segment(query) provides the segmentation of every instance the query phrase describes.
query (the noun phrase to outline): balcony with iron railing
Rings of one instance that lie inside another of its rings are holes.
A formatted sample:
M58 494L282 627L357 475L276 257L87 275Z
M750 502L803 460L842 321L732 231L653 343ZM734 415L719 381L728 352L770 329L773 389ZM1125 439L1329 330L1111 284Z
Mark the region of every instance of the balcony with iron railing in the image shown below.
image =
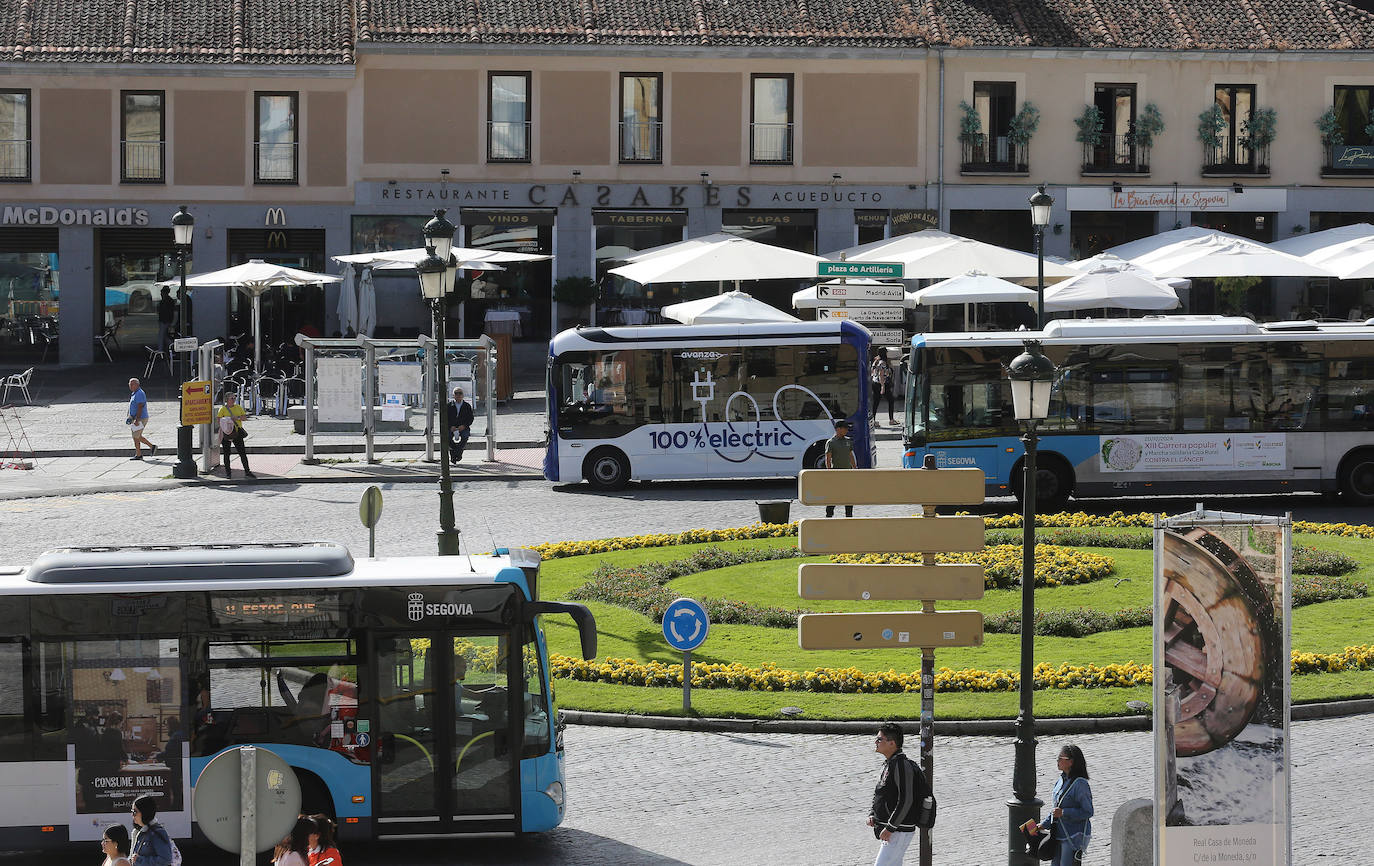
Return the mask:
M1374 144L1342 145L1324 145L1325 161L1321 169L1321 176L1374 177Z
M122 140L121 145L122 160L121 171L121 182L130 183L160 183L164 181L164 141L138 141Z
M529 162L531 158L530 147L532 131L531 121L500 121L492 120L487 122L487 158L489 162Z
M1082 174L1149 174L1150 147L1136 144L1134 136L1127 134L1120 135L1101 135L1099 144L1084 143Z
M620 152L619 159L621 163L662 163L662 121L621 121L620 126Z
M297 150L298 146L296 142L255 142L255 183L272 183L291 184L298 182L297 159Z
M1028 174L1028 145L1014 143L1006 136L990 136L979 132L961 140L961 174L995 173L1000 174Z
M1238 144L1233 147L1228 143L1215 147L1203 146L1203 159L1202 174L1210 176L1233 175L1268 176L1270 172L1269 145L1254 147Z
M30 146L30 141L26 139L13 139L11 140L0 140L0 181L13 182L27 181L31 179Z
M750 144L751 164L791 164L793 160L793 123L759 123L750 123Z

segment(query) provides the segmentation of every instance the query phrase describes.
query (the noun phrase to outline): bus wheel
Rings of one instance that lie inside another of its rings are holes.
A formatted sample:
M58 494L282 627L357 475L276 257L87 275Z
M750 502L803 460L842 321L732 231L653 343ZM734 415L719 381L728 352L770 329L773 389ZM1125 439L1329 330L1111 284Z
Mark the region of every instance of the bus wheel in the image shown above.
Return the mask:
M612 491L624 488L629 481L630 469L628 460L622 452L612 447L600 447L591 452L584 462L583 473L586 480L594 489Z
M802 464L802 469L825 469L825 444L822 442L818 442L811 445L804 454Z
M1342 461L1338 475L1340 489L1343 495L1354 503L1364 505L1374 504L1374 451L1362 450L1350 454Z
M1048 455L1038 455L1036 470L1036 513L1048 513L1062 509L1069 499L1073 484L1072 472L1061 459ZM1017 500L1023 502L1023 490L1024 462L1017 462L1012 479L1012 491Z

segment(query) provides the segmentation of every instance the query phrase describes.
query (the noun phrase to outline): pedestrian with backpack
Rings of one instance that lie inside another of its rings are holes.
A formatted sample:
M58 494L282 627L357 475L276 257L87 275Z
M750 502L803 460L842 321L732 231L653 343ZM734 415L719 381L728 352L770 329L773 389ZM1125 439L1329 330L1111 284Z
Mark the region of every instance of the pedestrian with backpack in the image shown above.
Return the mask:
M881 725L877 733L875 750L884 757L885 763L874 793L872 806L866 821L881 844L873 866L899 866L919 827L928 827L933 824L934 803L929 786L920 768L902 752L904 733L898 724L890 722Z
M135 866L174 866L174 846L165 828L156 820L157 808L157 800L153 795L145 794L134 799L131 809L132 820L135 829L130 848L129 862Z

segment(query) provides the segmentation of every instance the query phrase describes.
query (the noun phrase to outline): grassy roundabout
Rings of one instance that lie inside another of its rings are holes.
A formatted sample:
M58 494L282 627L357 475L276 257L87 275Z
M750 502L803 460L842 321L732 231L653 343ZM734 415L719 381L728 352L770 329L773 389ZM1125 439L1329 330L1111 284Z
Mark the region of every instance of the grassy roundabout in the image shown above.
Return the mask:
M598 573L600 590L584 600L596 614L600 639L598 659L578 665L576 629L552 617L544 623L555 663L555 689L560 707L609 712L681 715L681 654L669 648L652 613L664 598L717 599L724 622L714 612L710 638L693 656L693 710L700 715L775 718L782 706L799 706L809 719L862 719L917 715L917 678L919 650L802 652L785 611L913 609L913 603L803 602L797 595L797 564L824 559L795 557L795 524L543 546L542 591L546 598L572 598ZM1036 588L1037 605L1047 616L1036 626L1037 716L1124 715L1128 700L1150 701L1152 564L1147 515L1118 515L1103 519L1057 514L1042 519L1041 525L1072 527L1065 530L1041 529L1037 560L1058 563L1037 576L1071 575ZM1374 529L1300 523L1294 534L1294 546L1311 549L1302 563L1316 571L1331 570L1333 560L1348 556L1356 567L1342 578L1294 578L1320 597L1370 589L1368 596L1316 601L1293 608L1294 702L1374 696L1374 654L1369 623L1374 617ZM1017 523L1014 517L989 520L988 589L982 601L939 604L941 609L970 608L982 611L988 623L984 646L937 651L937 718L1012 718L1016 712L1015 674L1019 666L1018 622L1003 615L1019 609L1019 545L1013 552L994 548ZM656 563L680 565L705 550L785 557L697 571L668 579L654 573ZM1087 546L1094 538L1117 545L1131 543L1131 535L1143 548ZM1017 562L1015 578L1007 580L1005 561ZM1085 562L1090 574L1073 571ZM1111 529L1081 529L1097 523Z

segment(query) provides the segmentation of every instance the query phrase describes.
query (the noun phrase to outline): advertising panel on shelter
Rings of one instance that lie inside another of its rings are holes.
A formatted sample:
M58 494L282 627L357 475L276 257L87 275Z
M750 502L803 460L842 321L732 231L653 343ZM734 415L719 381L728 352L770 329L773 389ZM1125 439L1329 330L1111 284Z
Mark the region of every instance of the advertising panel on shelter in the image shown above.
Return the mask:
M1289 864L1289 634L1291 527L1290 519L1200 511L1155 523L1154 689L1156 862L1164 866L1206 863Z

